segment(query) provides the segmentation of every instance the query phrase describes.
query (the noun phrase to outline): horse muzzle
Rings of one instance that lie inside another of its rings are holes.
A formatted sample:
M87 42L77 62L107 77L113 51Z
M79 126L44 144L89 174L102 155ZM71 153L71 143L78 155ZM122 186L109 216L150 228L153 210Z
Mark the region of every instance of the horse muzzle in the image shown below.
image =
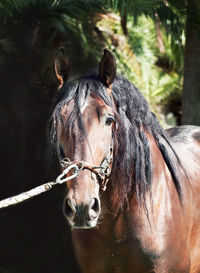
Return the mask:
M66 198L64 202L63 210L64 214L68 221L71 227L71 228L78 229L88 229L96 227L97 223L100 213L101 209L100 208L100 200L97 198L93 198L88 204L84 203L77 205L74 199L68 198Z

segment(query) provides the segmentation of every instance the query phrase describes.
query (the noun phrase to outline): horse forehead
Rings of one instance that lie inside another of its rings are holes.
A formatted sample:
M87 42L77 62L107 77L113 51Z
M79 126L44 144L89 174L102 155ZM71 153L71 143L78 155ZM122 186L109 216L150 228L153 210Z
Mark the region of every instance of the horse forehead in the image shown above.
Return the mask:
M96 96L90 96L86 102L83 105L81 109L81 113L86 115L89 114L91 115L91 112L94 116L97 112L97 114L96 116L103 114L106 112L111 111L111 107L110 107L100 98Z

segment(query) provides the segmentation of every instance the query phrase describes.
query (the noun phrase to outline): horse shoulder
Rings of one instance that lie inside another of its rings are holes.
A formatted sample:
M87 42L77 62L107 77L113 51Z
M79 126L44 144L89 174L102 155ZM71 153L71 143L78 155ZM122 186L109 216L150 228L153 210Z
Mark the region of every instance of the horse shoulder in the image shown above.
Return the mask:
M194 187L196 182L197 184L197 188L196 190L200 189L200 184L199 186L200 180L200 127L196 126L179 126L181 127L176 127L168 129L167 132L171 138L172 144L177 154L180 159L182 165L191 181L190 181Z
M170 128L166 130L167 134L175 141L176 141L180 140L185 141L183 140L188 141L188 140L195 141L199 144L200 144L200 126L189 125L185 125L183 126L179 126Z
M152 163L153 167L152 180L151 198L147 194L146 201L146 205L148 209L148 215L140 209L137 209L137 202L133 201L135 200L134 195L131 201L130 207L134 215L134 227L135 233L141 244L142 248L145 252L154 262L155 272L172 272L189 272L190 264L190 233L192 226L191 215L188 213L189 209L187 209L187 213L184 212L179 196L175 187L170 173L159 149L152 137L150 140L150 148L152 152ZM189 195L190 203L192 200L192 194L190 189L190 197ZM184 184L187 184L186 179L180 181ZM189 184L186 188L189 189Z
M191 267L190 272L200 272L200 262L199 258L200 250L200 127L196 126L182 126L180 127L172 128L167 131L173 141L174 147L188 176L189 181L183 181L182 188L183 189L184 207L186 211L190 218L191 225L190 234L190 239Z

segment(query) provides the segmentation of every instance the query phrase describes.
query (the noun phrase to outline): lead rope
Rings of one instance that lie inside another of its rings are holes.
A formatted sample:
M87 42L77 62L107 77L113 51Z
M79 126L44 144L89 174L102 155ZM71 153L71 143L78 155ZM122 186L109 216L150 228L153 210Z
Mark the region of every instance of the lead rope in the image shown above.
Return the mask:
M28 191L22 193L18 195L10 197L1 201L0 202L0 209L3 208L13 205L15 205L33 197L50 190L51 189L56 185L59 184L61 184L76 177L81 169L77 164L71 164L71 165L64 169L62 173L58 176L56 180L54 181L49 182L36 187ZM70 176L66 177L66 176L72 168L74 171L74 173Z
M78 173L83 169L87 169L96 174L97 178L101 179L101 189L103 193L106 189L107 184L109 180L109 176L111 171L110 164L111 164L113 159L112 152L112 147L111 145L110 150L108 156L103 160L100 166L94 166L86 162L80 161L75 161L71 162L68 158L64 158L60 163L63 168L63 172L59 175L55 181L49 182L36 187L28 191L22 193L18 195L13 196L0 201L0 209L3 208L13 205L15 205L33 197L50 190L51 189L57 184L61 184L74 178L77 177ZM71 175L67 177L66 176L69 172L69 171L73 169L74 173Z

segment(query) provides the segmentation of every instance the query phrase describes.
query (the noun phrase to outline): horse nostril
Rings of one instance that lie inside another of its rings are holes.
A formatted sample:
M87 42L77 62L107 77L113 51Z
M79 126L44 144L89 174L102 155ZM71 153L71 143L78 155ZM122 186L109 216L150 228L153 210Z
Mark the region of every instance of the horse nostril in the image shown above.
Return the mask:
M76 211L76 210L70 199L66 199L64 203L64 214L69 217L73 215Z
M89 208L96 212L97 214L100 210L100 206L99 201L97 198L93 198L89 206Z

